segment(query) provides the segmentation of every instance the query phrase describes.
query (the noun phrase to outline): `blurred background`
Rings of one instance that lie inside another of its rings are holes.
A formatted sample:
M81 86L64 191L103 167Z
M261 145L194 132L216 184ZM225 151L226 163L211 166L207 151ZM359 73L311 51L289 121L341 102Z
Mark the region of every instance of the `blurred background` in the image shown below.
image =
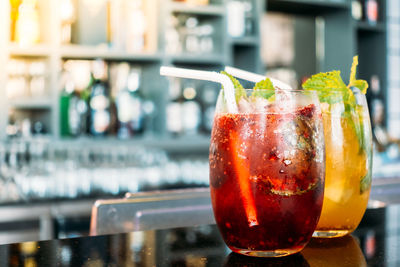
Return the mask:
M277 78L297 87L313 73L340 69L347 84L353 55L359 55L358 77L371 84L367 94L374 134L374 180L400 178L400 1L394 0L2 0L0 6L0 212L2 229L8 229L0 241L5 243L14 229L13 241L78 235L87 230L91 206L95 199L122 196L126 193L156 189L208 186L208 148L214 110L219 86L207 82L161 77L158 69L163 65L219 71L228 65Z

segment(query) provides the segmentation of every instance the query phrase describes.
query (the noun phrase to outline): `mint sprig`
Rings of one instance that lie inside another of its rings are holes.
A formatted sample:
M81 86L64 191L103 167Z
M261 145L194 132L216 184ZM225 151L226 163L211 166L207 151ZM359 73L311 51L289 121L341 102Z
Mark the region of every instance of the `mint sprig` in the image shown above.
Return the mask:
M345 111L341 116L346 117L348 124L354 129L360 148L360 153L366 152L366 145L364 141L365 137L363 120L364 114L363 106L358 104L357 103L355 96L351 88L355 87L359 89L361 93L365 94L369 84L365 81L356 79L356 73L358 62L358 58L356 55L353 59L349 84L346 86L341 77L340 72L336 70L334 71L316 74L303 83L304 90L313 90L317 91L321 103L327 103L331 105L337 103L343 103ZM371 178L365 177L361 179L361 192L366 186L363 184L368 184L368 180Z
M233 84L234 85L235 93L236 102L240 102L238 101L243 97L247 97L246 92L244 88L238 80L228 73L224 71L221 71L221 74L223 74L229 77ZM222 88L223 90L223 85Z
M368 88L368 83L364 80L357 80L356 77L356 72L358 64L358 56L354 56L352 65L351 70L350 78L348 87L356 87L362 92L360 93L366 94L366 92Z
M274 88L273 84L269 78L264 79L264 80L257 82L253 88L252 98L253 97L261 97L265 99L271 100L271 97L274 96L275 92L274 93Z
M253 88L253 92L251 96L252 97L261 97L271 101L273 98L275 94L274 92L274 88L273 84L269 78L267 78L263 80L256 83ZM223 74L229 77L233 84L234 85L236 102L240 102L238 101L243 97L248 97L244 88L238 80L228 73L224 71L221 71L221 74Z

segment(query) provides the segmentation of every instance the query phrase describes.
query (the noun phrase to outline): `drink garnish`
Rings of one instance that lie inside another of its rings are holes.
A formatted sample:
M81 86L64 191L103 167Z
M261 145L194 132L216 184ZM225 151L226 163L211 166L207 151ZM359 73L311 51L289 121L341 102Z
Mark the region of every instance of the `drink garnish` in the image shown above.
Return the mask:
M233 84L234 85L235 93L236 102L239 103L239 100L243 97L247 97L246 92L244 88L240 82L235 78L231 75L224 71L221 71L221 74L223 74L229 77ZM222 88L223 90L223 85Z
M241 197L244 203L243 204L249 225L250 226L255 226L259 224L257 218L256 209L254 200L252 196L249 179L250 175L249 164L242 158L238 155L240 148L239 135L234 131L230 131L230 146L231 151L236 151L232 153L234 163L234 167L236 171L238 178L240 191L241 193Z
M358 56L354 56L352 65L351 70L350 81L348 85L345 84L341 77L340 71L336 70L324 73L320 73L313 75L302 84L302 87L306 90L317 90L319 98L321 103L333 104L343 100L346 110L350 109L354 109L356 105L356 100L352 91L350 88L353 87L357 87L364 95L368 87L368 83L364 80L356 80L356 71L358 63ZM343 99L335 97L337 91L342 92Z
M274 88L273 84L269 78L267 78L263 80L256 83L253 88L254 90L252 94L252 97L261 97L268 100L274 100L271 98L274 94Z
M321 103L335 104L343 100L346 110L355 104L355 100L354 96L352 92L346 85L341 78L340 71L335 70L330 72L320 73L313 75L303 83L302 87L306 90L317 90L319 98ZM342 93L338 98L338 91Z
M355 131L361 148L363 148L363 127L360 127L360 124L355 124L353 120L354 118L358 118L358 120L363 121L360 117L360 110L361 106L357 104L356 99L353 92L350 88L354 86L365 92L368 86L367 82L363 80L356 80L356 70L358 62L358 56L353 57L353 62L351 70L350 82L348 86L343 82L340 74L337 70L313 75L303 83L302 87L306 90L316 90L318 93L319 99L321 103L326 103L330 105L331 109L334 108L334 104L343 102L345 112L341 113L350 117L349 122L351 124ZM337 94L338 90L342 94Z
M334 104L343 102L344 112L341 112L342 116L346 118L347 123L354 129L359 145L360 149L359 153L364 153L366 149L364 141L364 127L363 123L364 109L362 105L357 104L357 103L353 90L358 90L365 95L369 84L364 80L356 79L356 74L358 63L358 56L354 56L350 75L349 84L346 86L340 75L340 71L334 71L316 74L304 82L302 86L305 90L317 90L319 98L322 105L327 104L331 107L323 111L327 113L335 108ZM360 179L360 193L362 193L368 189L369 189L371 182L371 174L368 173ZM338 90L342 94L337 94Z
M370 188L372 182L372 178L371 171L368 171L368 172L365 176L360 179L360 194L364 193L366 191Z
M263 80L256 83L253 88L254 90L265 89L273 90L274 88L273 84L269 78L267 78Z
M261 97L268 100L273 100L275 99L271 98L275 93L274 94L274 89L275 89L272 82L269 78L265 78L265 79L258 82L254 85L253 90L251 97ZM221 71L221 74L223 74L229 77L234 85L236 101L239 103L239 100L243 97L247 97L245 89L239 81L231 75L225 71Z
M368 83L364 80L357 80L356 77L356 71L358 64L358 56L354 56L353 59L353 61L351 69L350 79L348 87L356 87L362 92L360 93L366 94L368 87Z

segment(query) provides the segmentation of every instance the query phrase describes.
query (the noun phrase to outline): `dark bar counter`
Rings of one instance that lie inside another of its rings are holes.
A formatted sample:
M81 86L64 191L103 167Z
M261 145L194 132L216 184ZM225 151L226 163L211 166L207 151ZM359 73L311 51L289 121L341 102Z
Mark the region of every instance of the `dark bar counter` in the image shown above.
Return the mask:
M359 227L352 235L336 239L313 239L301 253L287 257L272 259L253 258L232 253L224 244L215 225L202 225L190 227L115 234L111 235L82 237L78 238L8 244L0 246L0 266L146 266L353 266L400 266L400 205L392 205L384 206L380 201L368 209Z

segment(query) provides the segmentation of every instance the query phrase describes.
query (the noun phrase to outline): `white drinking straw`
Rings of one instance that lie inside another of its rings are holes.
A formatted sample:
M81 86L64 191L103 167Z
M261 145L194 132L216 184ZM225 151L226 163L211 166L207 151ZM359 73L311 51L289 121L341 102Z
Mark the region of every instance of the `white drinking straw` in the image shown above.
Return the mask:
M225 66L225 71L233 76L241 79L250 81L256 83L265 79L267 77L251 72L250 72L240 69L228 66ZM285 90L292 90L291 86L279 80L273 78L269 78L271 81L274 87Z
M235 93L234 86L232 82L228 76L215 72L189 69L173 67L162 66L160 69L160 74L164 76L169 76L183 78L202 80L210 81L214 82L219 83L224 87L224 94L227 105L228 113L238 113L238 108L235 99Z

